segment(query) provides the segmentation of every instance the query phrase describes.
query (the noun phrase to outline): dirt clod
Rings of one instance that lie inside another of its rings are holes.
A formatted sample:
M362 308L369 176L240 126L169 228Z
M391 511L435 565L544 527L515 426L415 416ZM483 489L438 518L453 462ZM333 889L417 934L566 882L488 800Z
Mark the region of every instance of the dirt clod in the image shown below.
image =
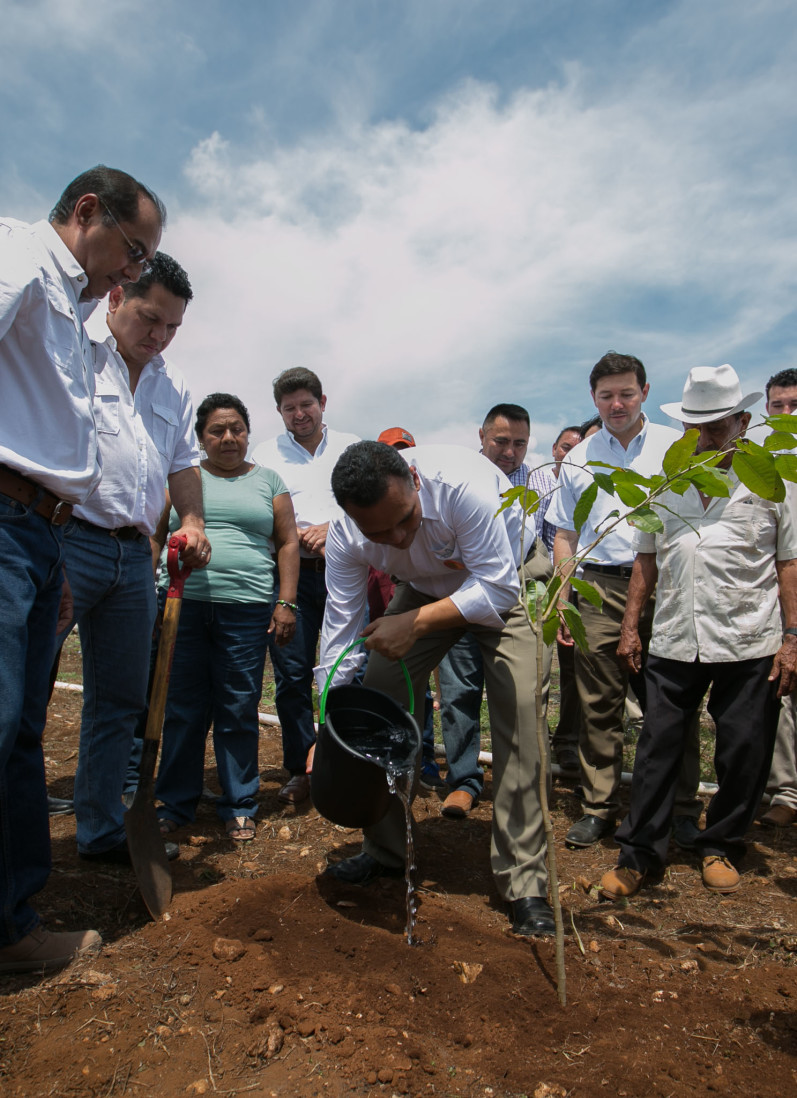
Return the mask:
M242 942L238 939L217 938L213 944L213 956L218 960L229 962L233 962L238 960L243 957L246 951Z

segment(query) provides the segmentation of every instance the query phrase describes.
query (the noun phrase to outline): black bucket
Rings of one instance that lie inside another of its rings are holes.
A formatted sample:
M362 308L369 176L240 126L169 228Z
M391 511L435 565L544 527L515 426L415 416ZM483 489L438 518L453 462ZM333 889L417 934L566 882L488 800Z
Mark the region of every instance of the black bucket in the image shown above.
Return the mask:
M366 743L389 747L393 761L417 772L421 761L421 732L413 716L389 695L375 689L354 685L347 685L325 691L324 721L320 723L311 776L311 795L314 806L323 817L343 827L360 828L375 825L387 814L391 799L385 768L365 757L356 745Z

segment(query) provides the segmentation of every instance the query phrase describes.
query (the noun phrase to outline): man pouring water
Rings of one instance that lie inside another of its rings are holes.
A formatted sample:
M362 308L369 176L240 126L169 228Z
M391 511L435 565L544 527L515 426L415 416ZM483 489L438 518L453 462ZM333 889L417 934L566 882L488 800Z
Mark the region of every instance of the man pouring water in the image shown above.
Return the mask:
M540 763L535 725L536 643L518 599L524 563L535 555L535 530L525 534L521 560L522 512L515 506L496 517L500 494L511 486L506 476L483 456L460 447L422 446L399 452L382 443L360 442L346 448L332 473L332 490L346 517L331 522L326 545L327 601L316 680L322 688L337 657L362 635L371 654L363 683L406 704L407 690L399 660L407 665L416 696L422 697L429 674L449 648L467 632L475 638L483 655L493 754L493 807L491 864L499 893L510 904L513 932L526 935L554 934L554 921L547 897L544 830L538 790ZM346 883L364 885L381 876L399 876L404 870L406 836L403 809L396 798L380 823L365 829L362 853L329 866L326 875ZM384 617L364 628L368 565L397 577L396 591ZM365 656L360 645L339 664L332 686L351 682Z

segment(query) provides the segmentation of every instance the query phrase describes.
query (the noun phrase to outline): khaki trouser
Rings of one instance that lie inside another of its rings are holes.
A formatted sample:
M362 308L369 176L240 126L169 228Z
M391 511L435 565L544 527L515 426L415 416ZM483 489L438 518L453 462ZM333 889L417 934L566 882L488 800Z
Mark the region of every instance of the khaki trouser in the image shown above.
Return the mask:
M781 804L797 810L797 722L795 718L795 695L783 699L771 767L767 787L773 805Z
M598 610L585 599L578 600L589 647L589 652L575 651L575 671L583 718L579 748L583 792L582 809L585 814L613 820L619 808L618 797L622 767L624 732L623 717L629 676L616 655L628 589L628 579L593 572L586 566L583 577L598 590L603 600L602 610ZM675 815L699 816L703 806L696 795L699 778L699 714L696 714L688 736L682 766L677 785ZM654 602L652 598L646 606L639 624L639 632L645 656L650 639ZM640 701L644 710L644 697Z
M405 658L416 696L422 699L430 673L447 651L467 630L479 644L483 660L492 741L493 805L491 844L491 864L499 894L509 901L529 896L544 897L547 893L544 832L539 795L540 763L536 730L535 696L536 676L536 638L530 629L520 605L508 612L502 631L471 624L465 629L440 631L418 640ZM394 798L386 818L364 832L363 850L384 864L398 867L405 863L405 825L402 805ZM406 704L407 687L399 664L373 652L370 657L363 685L383 691ZM438 600L420 593L405 583L399 583L386 614L399 614ZM524 566L525 578L543 578L550 573L550 564L545 553L545 566L537 555ZM550 648L546 648L545 664L550 669Z

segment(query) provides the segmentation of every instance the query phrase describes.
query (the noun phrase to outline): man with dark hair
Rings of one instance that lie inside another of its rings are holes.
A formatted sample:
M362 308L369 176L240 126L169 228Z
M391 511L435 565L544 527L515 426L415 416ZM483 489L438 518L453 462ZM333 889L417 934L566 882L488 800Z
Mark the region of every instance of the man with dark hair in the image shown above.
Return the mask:
M762 500L741 483L731 467L736 444L752 418L748 409L761 398L761 392L744 395L736 372L727 364L716 368L696 367L690 371L679 403L661 406L664 413L699 431L694 453L722 452L719 468L727 471L730 495L706 497L693 485L682 496L672 492L660 498L663 530L653 535L637 529L634 536L635 557L618 653L630 669L641 670L643 645L637 628L641 613L658 580L657 601L645 674L649 699L634 766L630 811L615 837L621 848L617 867L601 877L601 894L611 900L634 896L648 877L658 876L665 864L676 779L690 725L708 691L708 710L716 722L715 760L718 788L706 811L706 825L695 841L705 887L714 893L734 893L740 886L738 866L745 849L745 838L766 784L781 702L797 685L797 535L794 485L788 484L784 502Z
M50 970L64 966L80 951L98 949L101 937L95 932L51 932L43 928L29 901L46 883L50 870L49 822L41 740L46 716L48 681L62 585L63 532L74 505L84 502L100 480L101 468L92 404L94 390L93 351L82 322L92 303L117 285L138 279L159 245L163 210L150 192L130 176L117 173L134 198L124 214L111 212L109 200L80 180L66 188L71 197L56 207L57 217L30 225L11 219L0 219L0 375L3 379L3 398L0 407L0 624L3 639L0 664L0 973Z
M406 703L406 686L398 659L405 660L417 698L422 696L430 671L466 631L475 638L483 659L492 734L493 780L492 868L500 894L512 907L513 930L522 934L553 934L553 917L548 902L544 836L539 796L540 763L535 726L536 643L519 600L520 574L525 578L520 552L524 516L516 505L496 517L496 500L509 484L505 476L482 456L458 447L422 446L400 453L381 443L361 442L345 450L331 477L335 498L346 514L330 524L326 545L328 598L316 681L323 686L337 657L362 634L365 617L365 588L369 565L398 577L396 591L385 615L364 629L370 654L364 683ZM405 860L406 836L403 808L395 797L385 819L365 831L362 853L328 868L328 875L344 882L363 885L380 876L400 873ZM360 647L342 660L333 685L351 682L364 657Z
M325 566L325 544L330 520L340 514L329 485L334 464L347 446L358 440L357 436L330 430L323 419L327 400L317 374L301 366L283 371L274 381L273 390L277 409L285 426L285 432L255 448L253 460L278 472L290 491L299 533L300 549L300 572L297 596L296 634L289 645L269 644L276 684L275 702L282 731L283 764L290 777L277 796L285 804L299 804L309 797L308 757L315 742L312 684L316 651L326 603ZM279 585L275 583L274 600L280 598Z
M479 763L481 709L485 680L482 652L477 639L468 632L444 655L439 667L441 730L445 747L447 767L446 780L449 790L440 813L450 819L464 819L476 805L483 788L483 769ZM526 409L516 404L500 403L489 410L479 431L481 452L508 477L513 486L524 485L530 472L524 461L530 440L530 419ZM526 545L526 554L531 556L527 570L529 578L548 580L551 573L546 551L541 541L534 547L532 534ZM550 652L546 649L545 674L546 702L550 668Z
M760 820L763 826L780 828L789 827L797 821L797 715L794 694L783 699L770 772L767 784L767 792L770 796L770 807ZM797 369L788 368L772 376L766 384L766 415L797 415Z
M622 521L596 546L583 566L583 577L599 591L603 601L600 611L582 598L579 607L590 650L574 652L575 674L583 715L579 747L583 815L567 833L566 842L573 847L587 847L614 831L622 769L624 708L629 679L628 669L618 661L617 650L634 554L631 545L632 529ZM557 527L554 548L555 565L562 566L594 542L614 511L626 513L631 509L601 490L580 532L575 531L574 511L581 494L594 482L589 462L599 461L650 476L660 472L665 451L680 437L674 429L650 423L641 409L650 391L643 365L636 357L610 351L597 362L590 375L591 396L603 423L600 431L571 450L561 465L558 486L546 518ZM699 748L696 721L686 761L689 771L680 789L676 812L677 840L681 846L693 843L702 806L696 794L699 777ZM639 625L645 648L650 636L651 607ZM569 632L562 624L558 638L559 644L573 645ZM569 583L562 584L560 600L568 599ZM637 693L644 708L642 683Z
M86 859L129 864L122 795L137 719L146 705L151 639L156 610L150 541L164 507L167 485L187 543L182 560L193 568L203 567L210 558L210 544L205 538L198 450L193 430L193 409L185 380L162 357L182 323L185 310L193 295L186 273L173 258L158 252L137 285L115 287L110 294L107 320L110 336L95 348L96 390L94 404L104 474L100 485L82 505L76 506L65 532L65 566L74 599L73 622L58 638L59 646L76 623L82 648L84 699L74 797L79 855Z

